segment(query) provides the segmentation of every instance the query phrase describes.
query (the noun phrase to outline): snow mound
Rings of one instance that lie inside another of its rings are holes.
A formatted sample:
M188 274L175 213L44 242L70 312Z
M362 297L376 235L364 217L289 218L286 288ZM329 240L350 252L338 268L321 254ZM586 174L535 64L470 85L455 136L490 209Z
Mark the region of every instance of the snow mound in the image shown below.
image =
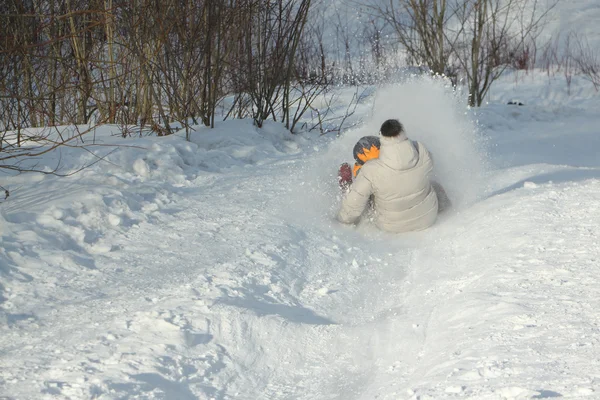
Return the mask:
M159 223L163 215L171 215L181 211L178 201L186 194L186 189L201 184L211 185L223 172L271 162L279 157L296 155L306 144L306 139L292 135L279 123L265 123L264 129L256 129L249 120L220 122L214 130L203 127L194 127L190 142L184 140L186 134L183 130L174 135L165 137L121 138L114 127L106 126L96 128L93 144L86 149L64 148L35 161L38 169L53 169L60 164L60 172L67 174L85 165L92 165L78 173L62 178L32 174L4 176L1 183L12 191L9 200L0 205L0 308L9 315L11 309L24 307L31 309L43 304L69 275L75 274L82 283L93 281L97 268L97 256L123 250L121 246L115 244L115 238L143 224ZM34 299L28 289L32 281L41 282ZM77 292L79 285L74 285L70 289Z

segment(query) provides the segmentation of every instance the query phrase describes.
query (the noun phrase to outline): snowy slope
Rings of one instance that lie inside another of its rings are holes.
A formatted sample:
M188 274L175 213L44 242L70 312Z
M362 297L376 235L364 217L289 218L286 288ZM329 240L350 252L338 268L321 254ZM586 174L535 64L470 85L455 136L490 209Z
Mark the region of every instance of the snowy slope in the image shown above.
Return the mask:
M216 131L200 130L189 144L180 137L127 140L146 149L124 148L80 174L67 178L21 176L5 178L14 189L13 198L1 206L1 277L0 394L11 399L139 398L144 399L467 399L596 398L599 387L600 292L596 283L600 194L597 115L584 108L549 110L544 108L491 105L472 117L442 82L424 80L380 90L361 107L366 124L336 141L311 135L291 136L275 123L259 131L247 121L222 123ZM392 115L397 107L410 135L428 143L458 208L430 231L404 235L385 235L366 222L356 228L340 226L333 218L339 199L333 174L358 136L374 133L380 120ZM63 154L74 167L85 155ZM98 134L107 142L114 137Z
M0 184L12 190L9 200L0 204L0 399L421 399L487 399L600 398L600 290L598 285L600 186L599 96L588 82L575 78L569 91L563 77L534 72L507 75L492 87L488 105L479 110L467 110L460 98L441 81L420 79L382 88L365 97L349 123L365 122L339 139L307 133L293 136L272 122L259 131L248 121L227 121L213 131L200 128L187 143L182 132L174 136L121 139L107 126L97 129L97 141L134 147L94 148L108 159L66 179L39 175L0 175ZM375 134L382 119L400 117L411 137L425 142L434 155L437 174L457 206L429 231L402 235L383 234L365 220L356 227L342 226L333 219L340 200L334 174L340 162L350 160L350 148L361 135ZM591 33L597 28L594 2L560 1L546 31L555 34L569 25ZM69 149L37 161L52 168L60 161L66 172L96 159L87 152ZM339 95L336 110L343 113L353 90ZM516 98L526 106L505 105Z

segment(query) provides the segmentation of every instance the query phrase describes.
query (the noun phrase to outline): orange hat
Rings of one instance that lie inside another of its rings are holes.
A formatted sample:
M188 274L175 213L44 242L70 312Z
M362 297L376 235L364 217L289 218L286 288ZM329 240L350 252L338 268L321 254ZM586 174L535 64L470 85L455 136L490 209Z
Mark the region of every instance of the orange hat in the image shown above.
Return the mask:
M379 158L380 141L377 136L364 136L357 142L353 149L353 154L356 161L353 171L355 177L357 174L362 165L369 160Z

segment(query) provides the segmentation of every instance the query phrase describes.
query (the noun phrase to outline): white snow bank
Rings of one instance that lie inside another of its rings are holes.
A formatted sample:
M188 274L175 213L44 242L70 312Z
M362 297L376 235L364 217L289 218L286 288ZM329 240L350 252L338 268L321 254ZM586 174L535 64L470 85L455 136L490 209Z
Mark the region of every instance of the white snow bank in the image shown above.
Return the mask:
M528 164L542 164L567 165L577 167L597 168L600 157L600 137L598 130L596 115L596 110L569 108L549 109L539 106L518 106L498 104L494 104L485 107L477 112L481 127L489 137L488 141L491 164L496 167L522 166Z
M594 244L597 240L595 233L600 226L595 216L600 206L600 174L596 173L596 179L515 189L487 200L436 227L441 239L417 257L407 304L413 304L408 312L423 331L423 342L419 360L409 379L412 399L429 399L448 398L460 388L460 399L522 399L556 397L575 398L592 396L598 389L595 372L597 359L600 354L596 343L600 336L597 308L599 291L595 276L595 265L600 253Z
M8 313L11 309L34 310L56 294L66 277L73 275L83 282L93 281L97 267L97 255L123 250L114 243L114 238L143 223L154 223L163 215L181 211L177 201L186 195L185 188L214 182L217 175L232 169L267 163L279 157L297 154L304 145L305 139L290 134L281 124L265 123L264 129L256 129L249 120L220 122L214 130L196 126L190 142L184 141L184 131L168 137L120 138L114 127L106 126L97 128L92 137L85 138L88 150L80 148L63 148L35 160L36 168L50 170L60 166L59 173L67 174L86 165L92 165L77 174L62 178L37 174L5 175L0 178L0 183L11 191L9 199L0 205L0 285L1 309ZM35 295L31 292L32 282L45 282L37 287ZM67 291L62 300L72 295Z
M566 74L564 69L552 69L549 74L546 70L538 68L530 71L507 70L491 87L485 101L490 104L506 104L510 102L520 102L526 107L535 107L549 115L564 114L585 110L594 111L600 106L600 94L589 80L582 76L575 74L575 69ZM543 112L538 115L539 119L544 116Z

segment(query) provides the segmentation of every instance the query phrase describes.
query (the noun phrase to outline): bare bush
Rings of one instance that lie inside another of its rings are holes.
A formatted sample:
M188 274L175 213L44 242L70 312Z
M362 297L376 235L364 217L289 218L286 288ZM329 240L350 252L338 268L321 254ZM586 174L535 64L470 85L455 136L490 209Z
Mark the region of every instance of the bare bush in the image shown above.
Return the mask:
M594 47L590 46L586 36L571 31L562 36L558 35L546 43L543 50L541 60L542 66L546 71L549 76L560 73L564 76L569 96L571 93L572 78L575 76L580 76L591 83L596 91L600 90L600 53Z
M91 127L81 130L77 126L67 127L54 127L41 128L25 128L20 132L21 138L17 144L17 132L4 132L4 147L0 153L0 171L33 172L62 176L72 175L106 158L109 153L100 156L91 149L98 147L111 147L106 145L96 144L93 141L89 143L84 142L84 136L95 129ZM73 148L90 153L95 160L65 172L60 157L55 161L55 165L51 169L48 165L40 164L42 157L61 148L67 149Z
M587 80L592 83L597 92L600 88L600 55L597 49L592 47L589 43L586 37L575 35L575 53L573 60L582 76Z
M290 128L290 100L291 85L296 71L294 69L297 51L306 22L311 0L293 1L274 1L270 0L255 3L245 8L236 50L239 58L235 63L236 69L233 78L234 85L240 96L248 95L252 100L252 114L256 125L261 127L265 119L280 120Z
M428 66L434 74L446 74L453 51L453 47L461 32L450 29L450 20L455 12L445 0L398 0L377 4L367 4L365 5L394 28L398 40L411 57L414 64Z
M337 94L335 90L328 93L324 93L322 97L325 106L320 109L316 107L311 106L311 125L308 130L312 131L318 129L321 135L333 133L339 136L345 131L363 122L361 121L354 121L350 126L346 127L346 123L354 114L358 105L362 103L371 93L369 87L359 86L355 86L352 98L347 104L343 115L336 114L332 105L337 98Z
M520 54L522 67L526 68L530 57L526 45L534 42L539 32L545 17L550 9L538 11L539 4L537 0L522 1L514 0L477 0L468 2L457 15L459 19L462 33L460 43L464 43L456 53L461 66L462 72L466 75L469 87L469 103L473 106L480 106L491 85L511 64L502 58L503 54L507 54L514 64L516 54ZM531 7L532 11L528 11L527 6Z
M554 75L555 69L560 69L561 61L558 52L559 46L560 48L561 36L557 34L556 36L547 41L543 46L542 50L541 59L542 67L546 72L548 76Z
M272 98L279 98L275 92L289 93L295 72L295 56L311 4L310 0L297 1L285 0L231 0L226 2L181 0L116 2L112 0L68 0L63 2L6 0L0 7L0 36L4 38L0 46L0 110L4 130L59 124L86 123L93 114L97 123L124 124L139 124L145 126L160 126L169 133L169 123L177 121L185 125L188 120L214 126L217 103L227 94L239 89L248 93L250 87L264 92L253 97L260 110L258 119L274 116ZM290 121L287 104L280 103L278 119ZM251 84L235 82L241 71L252 80Z
M110 0L67 0L59 2L48 0L6 0L0 4L0 149L0 168L32 170L25 158L33 159L63 146L81 145L85 130L76 135L77 139L56 135L55 130L47 129L48 135L32 134L30 128L91 123L96 125L113 124L121 128L124 137L151 132L157 135L168 135L177 127L184 127L190 139L191 125L200 123L214 127L218 107L228 95L236 94L231 110L225 116L253 117L259 127L266 118L283 122L292 132L312 102L330 81L331 67L327 61L321 33L321 42L302 41L312 0L233 0L223 1L201 0L166 0L162 1L136 0L121 2ZM315 54L319 59L318 79L306 79L306 70L313 76L313 60L298 57L298 53Z
M464 0L453 2L442 0L391 0L383 5L367 5L394 28L398 40L417 65L426 65L433 73L446 75L456 84L459 77L464 77L469 87L469 103L473 106L480 106L492 82L498 78L507 67L512 66L521 69L531 68L535 54L535 39L539 33L545 17L553 6L541 11L539 0Z

